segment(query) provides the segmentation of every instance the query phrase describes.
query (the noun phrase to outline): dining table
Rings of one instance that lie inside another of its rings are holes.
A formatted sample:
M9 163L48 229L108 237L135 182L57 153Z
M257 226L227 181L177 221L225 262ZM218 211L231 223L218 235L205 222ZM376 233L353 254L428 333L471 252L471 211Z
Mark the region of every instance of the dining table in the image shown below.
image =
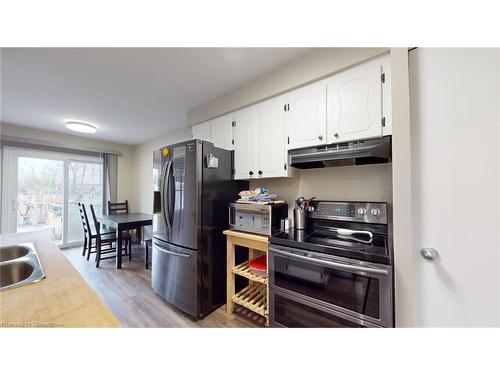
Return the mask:
M114 228L116 231L117 249L121 247L123 231L134 229L143 228L141 227L152 225L152 214L140 213L122 213L118 214L103 214L97 215L97 221L101 224ZM122 267L122 260L121 251L117 251L116 262L116 268L119 269Z

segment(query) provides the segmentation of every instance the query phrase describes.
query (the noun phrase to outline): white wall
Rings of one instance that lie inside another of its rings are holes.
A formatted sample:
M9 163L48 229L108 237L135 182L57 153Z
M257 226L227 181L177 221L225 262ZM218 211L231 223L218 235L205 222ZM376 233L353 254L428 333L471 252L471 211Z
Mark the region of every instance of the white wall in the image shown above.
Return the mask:
M393 211L393 238L395 273L395 319L397 327L414 327L413 310L414 289L413 280L412 220L413 216L412 205L411 150L409 79L408 62L408 48L396 48L391 50L391 90L393 133L392 137Z
M378 165L348 166L328 168L297 170L296 176L292 178L264 179L257 181L252 181L250 185L252 189L263 186L268 188L273 193L277 193L281 199L285 199L289 205L289 210L293 209L295 199L300 196L307 198L315 197L319 199L330 200L355 200L378 201L392 203L392 173L391 164L379 164Z

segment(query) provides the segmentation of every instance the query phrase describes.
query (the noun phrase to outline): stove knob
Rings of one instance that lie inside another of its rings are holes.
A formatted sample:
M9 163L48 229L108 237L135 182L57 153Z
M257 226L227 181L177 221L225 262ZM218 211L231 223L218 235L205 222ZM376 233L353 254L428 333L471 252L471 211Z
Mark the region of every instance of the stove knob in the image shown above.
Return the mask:
M366 209L364 208L358 208L357 213L360 215L365 215L366 213Z
M380 209L373 208L371 211L371 213L373 216L377 216L380 215L381 212Z

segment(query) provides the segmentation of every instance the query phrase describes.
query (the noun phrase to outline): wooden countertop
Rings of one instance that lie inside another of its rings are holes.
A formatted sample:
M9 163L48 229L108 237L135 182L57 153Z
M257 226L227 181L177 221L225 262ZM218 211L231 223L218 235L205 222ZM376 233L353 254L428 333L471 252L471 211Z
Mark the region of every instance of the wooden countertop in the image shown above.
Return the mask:
M51 231L44 231L0 235L0 242L2 246L29 242L34 244L39 256L46 278L36 283L0 292L0 327L123 327L119 321L85 281L53 241Z
M244 232L233 230L224 230L223 232L226 236L230 236L237 237L249 240L254 241L265 243L269 243L268 236L255 234Z

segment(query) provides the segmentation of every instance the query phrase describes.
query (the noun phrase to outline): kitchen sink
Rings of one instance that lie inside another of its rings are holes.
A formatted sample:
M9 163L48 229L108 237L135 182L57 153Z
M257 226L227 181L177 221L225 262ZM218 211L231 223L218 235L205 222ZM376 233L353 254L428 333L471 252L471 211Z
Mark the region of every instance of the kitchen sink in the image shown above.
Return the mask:
M45 274L43 270L37 253L34 245L30 243L0 247L0 291L1 291L26 285L37 282L45 278Z
M34 273L35 267L31 263L25 262L12 262L4 265L0 265L0 287L4 287L18 283L27 279Z
M0 247L0 262L3 262L19 258L21 258L29 254L31 249L27 246L15 245L11 246L6 246Z

